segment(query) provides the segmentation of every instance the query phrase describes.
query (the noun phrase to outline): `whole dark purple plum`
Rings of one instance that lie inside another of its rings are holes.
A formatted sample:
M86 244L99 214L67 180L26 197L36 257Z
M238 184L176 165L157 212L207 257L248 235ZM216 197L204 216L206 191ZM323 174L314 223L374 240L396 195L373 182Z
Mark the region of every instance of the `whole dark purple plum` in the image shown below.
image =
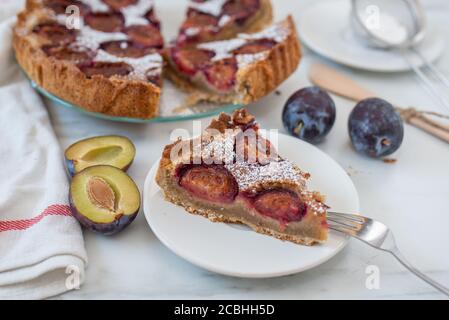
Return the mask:
M403 122L400 116L389 102L378 98L369 98L359 102L352 111L349 118L348 125L349 133L353 147L359 153L375 158L387 156L396 151L402 144L404 133Z
M328 93L318 87L306 87L294 93L287 101L284 107L282 117L284 126L288 132L294 136L311 143L316 144L322 141L330 131L334 124L336 116L336 110L334 102Z

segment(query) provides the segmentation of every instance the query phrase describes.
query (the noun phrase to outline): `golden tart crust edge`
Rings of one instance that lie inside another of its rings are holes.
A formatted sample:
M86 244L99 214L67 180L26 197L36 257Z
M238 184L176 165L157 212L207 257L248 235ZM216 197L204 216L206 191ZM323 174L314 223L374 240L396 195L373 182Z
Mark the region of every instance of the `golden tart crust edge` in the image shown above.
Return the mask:
M34 22L45 18L45 10L38 0L27 0L25 10L19 13L16 25L13 30L13 47L15 51L17 61L27 75L31 79L40 87L58 97L91 112L101 113L107 115L121 117L144 118L142 119L152 118L158 115L159 103L162 89L148 82L131 80L118 76L113 76L109 78L100 75L96 75L89 78L72 63L67 61L58 60L45 54L41 48L41 44L31 32Z

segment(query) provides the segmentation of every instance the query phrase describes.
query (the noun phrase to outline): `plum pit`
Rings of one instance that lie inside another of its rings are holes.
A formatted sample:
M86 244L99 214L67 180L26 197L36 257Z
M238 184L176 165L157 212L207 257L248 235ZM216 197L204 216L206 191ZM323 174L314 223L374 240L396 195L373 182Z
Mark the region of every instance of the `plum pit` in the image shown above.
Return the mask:
M108 235L116 233L122 230L130 224L135 218L138 213L140 206L140 193L135 183L128 175L118 168L106 165L90 166L74 176L71 182L69 196L71 210L74 216L86 229Z

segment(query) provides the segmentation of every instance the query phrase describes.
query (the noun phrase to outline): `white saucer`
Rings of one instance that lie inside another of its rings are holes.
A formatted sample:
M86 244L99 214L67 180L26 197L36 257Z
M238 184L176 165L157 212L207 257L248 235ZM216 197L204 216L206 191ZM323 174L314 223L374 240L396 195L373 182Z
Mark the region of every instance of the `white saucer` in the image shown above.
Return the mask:
M157 162L147 175L143 192L145 216L151 228L160 241L175 253L185 259L198 266L217 273L239 277L256 278L273 277L297 273L309 269L326 261L339 252L347 243L348 239L343 235L331 232L328 241L323 245L308 247L281 241L271 237L262 235L241 226L230 225L222 223L213 223L202 217L189 214L183 209L164 200L161 191L155 182L155 176L158 165ZM311 173L310 187L314 190L318 190L327 196L327 203L335 210L345 212L358 212L359 208L358 194L351 180L343 169L332 159L317 148L302 141L286 135L279 134L279 150L282 155L297 163L300 167Z
M350 12L351 8L349 0L324 0L320 1L315 1L301 12L298 21L298 29L300 37L304 43L312 50L321 55L336 62L355 68L380 72L397 72L410 70L410 66L399 53L377 49L370 48L366 46L355 36L350 28ZM445 44L444 38L440 30L430 28L425 39L418 48L421 52L429 61L433 61L440 57L444 50ZM414 60L416 65L421 66L422 62L415 58Z

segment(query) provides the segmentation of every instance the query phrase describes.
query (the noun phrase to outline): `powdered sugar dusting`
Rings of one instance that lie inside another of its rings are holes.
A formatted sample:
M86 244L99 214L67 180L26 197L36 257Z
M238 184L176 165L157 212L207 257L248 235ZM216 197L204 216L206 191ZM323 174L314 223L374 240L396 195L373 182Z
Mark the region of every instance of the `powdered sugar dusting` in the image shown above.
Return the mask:
M138 25L144 25L148 24L148 20L143 16L153 8L154 3L150 0L139 0L136 4L132 5L126 7L121 9L121 11L125 19L125 26Z
M279 161L272 161L265 165L261 165L257 163L253 164L250 164L246 162L238 162L226 165L225 166L237 180L240 190L247 190L260 184L283 181L281 182L288 182L298 184L303 187L305 183L304 177L301 175L301 171L293 164L287 160L281 160Z
M238 37L233 39L220 41L216 41L204 43L197 46L198 48L215 52L215 55L211 61L217 61L231 57L233 51L254 40L267 39L272 40L278 43L282 42L287 38L291 31L285 24L285 22L280 22L258 33L250 34L239 34ZM236 56L239 68L243 68L257 61L263 60L267 55L268 47L266 51L250 54L244 54Z
M232 51L240 47L247 42L243 39L236 38L228 40L221 41L217 41L205 43L196 46L201 49L208 50L215 52L215 55L212 61L216 61L224 59L230 57Z
M128 76L128 78L138 80L147 81L149 76L159 75L162 73L163 59L159 53L151 53L140 58L120 57L111 54L103 50L99 49L101 43L112 41L124 41L128 40L128 35L121 32L104 32L96 30L85 24L83 19L80 19L80 29L76 41L71 45L79 49L88 49L93 51L97 51L94 61L101 62L122 63L126 63L134 69ZM153 1L147 0L140 0L135 4L122 8L121 11L125 18L125 26L142 24L146 25L150 22L143 17L153 6ZM89 5L94 12L105 12L110 11L110 8L100 0L82 0L82 2ZM55 17L56 21L60 24L65 24L67 16L62 14ZM125 49L126 43L122 43L122 49Z
M150 54L139 58L119 57L112 55L107 52L103 50L99 50L95 58L95 61L118 63L122 62L127 64L133 67L133 70L128 76L133 79L140 80L146 80L149 73L154 72L158 74L161 72L163 60L160 54L156 53Z
M221 27L223 27L233 19L228 15L224 15L222 16L221 16L218 22L218 26Z
M79 0L82 2L87 5L91 8L93 12L106 12L110 10L109 6L106 4L101 0Z
M251 163L243 160L243 157L237 157L235 145L237 135L242 131L237 129L235 130L226 130L225 133L209 136L203 133L203 140L201 146L201 158L204 164L223 164L235 178L241 191L248 190L261 184L273 182L288 182L304 187L306 183L301 171L291 162L277 157L266 164L262 164L258 162Z
M199 34L200 30L200 28L196 27L191 27L187 28L184 32L187 36L192 37L198 34Z
M240 54L236 56L236 57L238 64L239 69L247 67L249 65L266 58L268 54L268 51L264 51L254 54Z
M284 21L275 24L265 29L260 32L251 34L239 34L238 37L244 39L250 40L269 39L274 41L278 43L283 42L289 35L291 31L285 24L285 22Z
M327 210L328 207L324 204L315 200L308 200L310 201L306 201L307 207L310 211L317 215L322 215L326 214Z
M212 141L207 141L203 142L201 152L202 160L207 164L217 163L220 164L230 164L234 161L235 157L234 145L235 137L235 133L233 131L220 135L214 135Z
M227 0L208 0L204 2L196 2L190 1L189 4L189 8L195 9L195 10L215 16L219 16L221 14L223 5L224 5Z
M76 45L94 50L98 49L101 43L111 41L116 41L127 40L128 38L126 34L118 32L113 32L109 33L100 31L93 29L85 25L81 27L78 37L77 35Z

